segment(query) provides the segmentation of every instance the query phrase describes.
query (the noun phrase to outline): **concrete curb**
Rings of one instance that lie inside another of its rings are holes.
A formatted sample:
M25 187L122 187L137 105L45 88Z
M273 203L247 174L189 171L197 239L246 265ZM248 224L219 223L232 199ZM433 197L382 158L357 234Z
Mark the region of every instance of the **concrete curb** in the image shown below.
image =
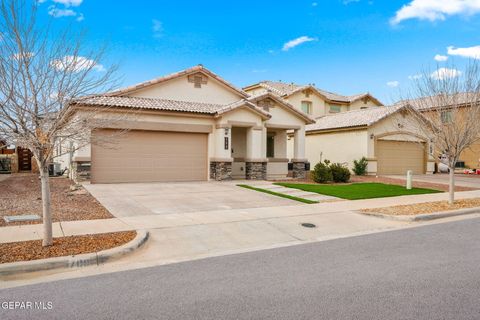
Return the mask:
M365 215L377 217L391 220L408 222L412 222L425 221L444 218L471 214L480 213L480 207L476 207L474 208L462 209L456 210L437 212L428 214L410 215L391 215L379 213L368 213L357 211L357 212Z
M17 262L2 264L0 266L0 276L4 276L32 272L41 271L64 268L79 268L92 265L98 265L107 261L117 259L125 255L130 253L139 248L149 239L149 233L145 230L137 230L137 235L133 240L121 246L102 251L83 254L72 256L67 256L28 261Z

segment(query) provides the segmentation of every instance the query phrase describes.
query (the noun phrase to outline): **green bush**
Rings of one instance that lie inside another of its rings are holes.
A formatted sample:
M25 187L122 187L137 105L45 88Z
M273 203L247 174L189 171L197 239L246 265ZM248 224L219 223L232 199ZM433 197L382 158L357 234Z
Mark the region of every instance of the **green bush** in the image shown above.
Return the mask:
M331 163L327 160L323 161L325 162L320 162L316 164L312 173L312 177L315 182L320 183L325 183L333 180L332 172L329 165Z
M335 163L330 165L330 170L332 174L333 181L336 182L348 182L350 179L351 174L348 168L338 163Z
M365 175L367 171L368 161L365 157L363 157L359 160L354 160L354 164L353 171L356 175L362 176L360 175Z

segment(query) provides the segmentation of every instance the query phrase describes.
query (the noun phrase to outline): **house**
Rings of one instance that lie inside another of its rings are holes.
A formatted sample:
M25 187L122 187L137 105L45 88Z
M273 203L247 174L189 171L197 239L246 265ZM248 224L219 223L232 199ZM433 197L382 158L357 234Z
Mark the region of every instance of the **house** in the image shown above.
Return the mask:
M430 173L434 172L434 163L433 152L429 138L415 134L406 129L412 116L409 105L399 105L394 107L359 109L320 117L315 124L307 125L306 129L306 158L313 165L326 159L347 165L349 169L353 167L353 161L364 157L368 159L368 175L393 174L405 174L408 169L417 174Z
M229 83L203 66L199 65L185 70L112 92L84 97L71 102L70 106L76 114L100 110L95 117L107 119L119 115L123 117L121 121L115 121L91 132L92 141L123 130L113 148L95 144L82 147L71 154L72 177L76 179L90 179L92 183L223 180L234 179L270 179L287 177L289 161L293 163L295 177L302 177L305 173L305 126L316 122L311 117L271 93L266 93L253 97ZM294 135L295 141L291 158L287 158L287 131Z
M280 97L298 109L311 116L317 118L325 115L338 113L348 111L378 107L383 105L380 101L368 93L359 94L351 96L344 96L316 88L313 84L305 85L300 85L292 83L277 82L271 81L263 81L243 88L248 93L253 96L267 92L270 92Z
M462 117L478 117L480 109L478 106L479 93L458 93L453 95L446 95L428 96L420 98L401 101L397 102L396 105L402 105L409 104L429 119L432 120L439 118L438 121L446 122L451 121L462 122ZM461 153L456 166L461 167L480 169L480 136L479 139L468 148ZM457 128L463 129L461 123L456 123ZM439 163L439 155L437 155L436 162Z

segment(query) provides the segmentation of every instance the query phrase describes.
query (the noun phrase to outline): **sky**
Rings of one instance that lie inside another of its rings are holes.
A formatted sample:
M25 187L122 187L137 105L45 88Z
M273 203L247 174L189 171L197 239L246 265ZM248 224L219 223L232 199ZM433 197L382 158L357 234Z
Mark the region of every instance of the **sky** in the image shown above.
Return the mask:
M98 72L102 72L103 66L118 64L123 86L134 84L201 64L238 87L242 87L264 80L291 82L302 84L313 84L322 89L346 95L369 92L386 104L396 101L420 73L438 78L462 76L462 68L469 59L480 59L480 0L370 0L220 1L160 1L147 0L125 1L91 0L40 0L39 14L45 19L53 19L56 25L87 31L86 43L90 46L108 45L108 57L99 63Z

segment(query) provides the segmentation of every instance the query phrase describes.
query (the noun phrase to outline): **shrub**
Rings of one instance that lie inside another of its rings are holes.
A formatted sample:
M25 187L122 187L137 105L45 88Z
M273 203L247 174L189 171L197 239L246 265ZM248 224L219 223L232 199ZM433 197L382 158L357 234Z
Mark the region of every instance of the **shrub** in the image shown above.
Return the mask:
M359 160L354 160L354 164L353 171L356 175L365 175L367 171L368 161L365 157L363 157Z
M338 163L333 163L335 164L330 165L330 170L332 174L333 181L336 182L348 182L350 179L350 172L348 168Z
M329 165L331 163L327 160L323 161L325 162L320 162L316 164L312 173L312 177L315 182L320 183L325 183L333 180L332 172Z

